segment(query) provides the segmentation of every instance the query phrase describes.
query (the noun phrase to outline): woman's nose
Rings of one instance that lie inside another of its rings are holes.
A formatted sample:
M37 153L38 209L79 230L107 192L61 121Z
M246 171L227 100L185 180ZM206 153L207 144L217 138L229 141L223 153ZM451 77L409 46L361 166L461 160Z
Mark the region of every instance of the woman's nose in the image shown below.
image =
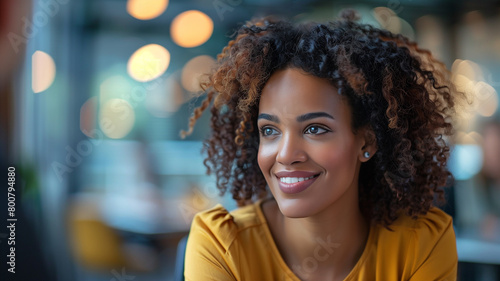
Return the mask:
M279 143L277 156L276 161L284 165L290 165L299 162L303 162L307 160L307 154L305 150L304 144L302 142L300 137L289 134L284 134Z

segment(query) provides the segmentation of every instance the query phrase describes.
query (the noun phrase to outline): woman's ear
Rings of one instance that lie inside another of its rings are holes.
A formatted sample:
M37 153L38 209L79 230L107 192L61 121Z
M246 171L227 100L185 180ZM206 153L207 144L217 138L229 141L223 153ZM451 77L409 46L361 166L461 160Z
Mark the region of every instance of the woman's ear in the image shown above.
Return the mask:
M363 146L361 148L359 153L359 157L358 157L361 162L366 162L371 159L376 152L378 148L377 145L376 136L374 132L371 128L372 127L366 127L361 130L360 131L360 136L364 142Z

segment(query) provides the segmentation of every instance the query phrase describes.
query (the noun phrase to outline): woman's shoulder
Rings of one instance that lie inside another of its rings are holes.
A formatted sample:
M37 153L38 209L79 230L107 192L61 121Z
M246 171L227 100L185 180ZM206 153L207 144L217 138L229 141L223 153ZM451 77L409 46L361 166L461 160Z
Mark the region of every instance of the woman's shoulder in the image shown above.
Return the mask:
M450 216L440 209L436 207L431 207L427 213L414 218L404 214L400 215L389 227L391 230L386 229L387 234L406 233L414 235L434 237L438 237L453 228L452 220L451 216Z
M416 218L406 215L401 215L387 228L381 225L372 226L369 241L366 246L366 255L363 265L365 272L382 272L381 280L436 280L456 280L456 272L458 259L456 249L456 241L451 217L437 207L432 207L427 213Z
M186 248L186 266L185 270L186 280L242 280L246 276L253 276L257 273L252 273L252 266L264 267L271 263L266 263L266 253L262 237L263 227L266 222L262 222L259 207L256 203L230 211L219 204L212 208L198 213L194 216ZM257 278L261 280L271 280L268 278Z
M409 256L413 257L411 262L412 272L424 263L429 261L430 258L434 259L440 255L445 254L443 258L448 260L452 263L457 261L456 244L456 240L451 217L443 211L436 207L432 207L425 215L420 215L416 219L407 215L400 215L397 220L392 223L388 229L382 226L377 226L376 237L377 249L384 249L384 255L394 255L395 258L403 256Z
M191 232L196 231L202 232L216 240L217 240L227 249L230 245L237 237L239 232L261 226L263 222L258 214L259 202L255 203L238 208L232 211L228 211L226 208L219 204L207 210L197 213L194 217L191 228Z

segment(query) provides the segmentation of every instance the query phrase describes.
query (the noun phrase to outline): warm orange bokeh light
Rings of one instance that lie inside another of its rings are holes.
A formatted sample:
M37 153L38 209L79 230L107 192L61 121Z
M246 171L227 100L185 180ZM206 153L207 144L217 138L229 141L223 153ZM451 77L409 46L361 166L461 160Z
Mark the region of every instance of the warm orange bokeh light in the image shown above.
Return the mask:
M104 134L110 138L117 139L125 137L132 129L134 125L135 121L135 112L133 108L129 102L123 99L111 99L101 105L99 116L99 125L101 130Z
M191 92L197 92L202 90L199 83L207 81L208 75L213 67L215 66L215 59L207 55L202 55L194 58L187 62L183 69L181 78L182 86L187 90Z
M36 51L32 56L32 89L34 93L39 93L44 91L50 87L53 82L55 78L56 71L56 67L54 61L51 56L44 52L40 51Z
M489 117L493 115L497 111L498 107L498 95L496 91L492 86L485 82L481 81L476 83L474 87L475 95L475 106L478 114L485 117Z
M149 44L138 49L130 58L128 62L127 69L130 76L136 80L141 82L145 82L150 81L162 75L167 69L169 65L170 61L170 53L163 47L159 45L155 44Z
M175 43L182 47L188 48L200 46L208 40L212 35L214 26L212 19L208 15L196 10L189 10L178 15L173 21L171 25L171 37Z
M167 0L128 0L127 5L127 12L132 16L138 19L143 20L149 20L157 17L161 15L166 9L168 5L169 1Z

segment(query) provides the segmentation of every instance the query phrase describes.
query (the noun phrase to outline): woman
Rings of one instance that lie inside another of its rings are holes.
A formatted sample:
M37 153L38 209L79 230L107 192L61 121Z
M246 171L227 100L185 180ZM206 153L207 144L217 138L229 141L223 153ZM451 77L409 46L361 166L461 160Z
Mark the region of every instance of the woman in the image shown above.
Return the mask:
M185 280L456 280L457 256L451 217L433 206L433 199L444 197L441 188L452 177L446 168L449 149L441 136L451 134L455 91L450 83L444 66L403 36L356 23L354 11L344 11L340 20L325 24L296 24L268 19L251 22L239 29L237 37L229 43L218 57L218 65L205 86L207 97L190 121L190 131L201 114L213 101L211 122L212 134L204 144L208 155L205 162L209 172L216 174L218 187L222 193L230 191L241 207L231 213L219 205L195 216L187 243L185 271ZM267 188L272 195L271 199L265 196Z

